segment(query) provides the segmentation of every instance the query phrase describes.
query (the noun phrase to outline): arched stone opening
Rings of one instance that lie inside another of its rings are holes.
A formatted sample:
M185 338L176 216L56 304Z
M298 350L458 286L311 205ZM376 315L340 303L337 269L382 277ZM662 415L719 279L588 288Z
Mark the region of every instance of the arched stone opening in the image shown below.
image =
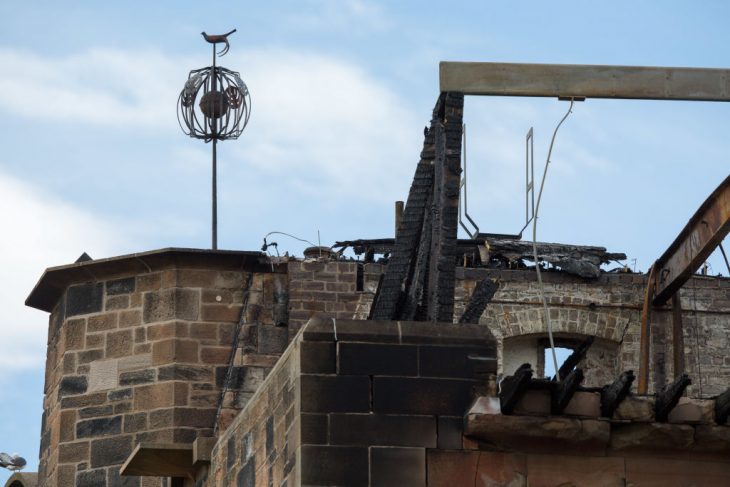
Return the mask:
M534 333L534 334L506 337L501 342L501 362L498 367L504 375L511 375L522 363L530 363L535 371L535 377L544 377L546 368L546 357L549 357L549 344L547 333ZM583 370L585 378L582 385L590 387L602 386L613 381L618 374L619 342L596 337L584 357L577 366ZM554 336L555 347L572 351L587 339L589 335L574 333L557 332ZM569 353L563 355L557 364L559 368Z

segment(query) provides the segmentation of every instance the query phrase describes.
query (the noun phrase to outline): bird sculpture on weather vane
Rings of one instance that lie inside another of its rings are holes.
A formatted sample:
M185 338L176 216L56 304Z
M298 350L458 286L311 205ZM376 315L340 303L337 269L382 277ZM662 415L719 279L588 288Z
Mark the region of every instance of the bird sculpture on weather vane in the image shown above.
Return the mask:
M212 143L212 248L217 250L217 144L218 140L238 139L249 121L251 106L250 94L239 73L216 65L216 56L224 56L230 48L228 36L237 31L233 29L225 35L211 35L201 32L204 39L213 46L213 62L211 66L190 71L188 78L179 96L177 106L178 120L185 135ZM224 44L223 49L216 53L216 44Z

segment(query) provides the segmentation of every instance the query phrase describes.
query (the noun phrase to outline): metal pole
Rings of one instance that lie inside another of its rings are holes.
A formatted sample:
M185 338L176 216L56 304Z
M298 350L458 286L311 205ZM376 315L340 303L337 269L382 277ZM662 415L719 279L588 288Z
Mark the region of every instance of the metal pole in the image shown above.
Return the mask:
M217 251L217 149L217 139L213 139L212 152L212 249Z
M212 126L212 249L217 251L217 120L213 117ZM212 92L215 92L217 85L216 62L216 46L214 43L212 47L213 51L212 89Z

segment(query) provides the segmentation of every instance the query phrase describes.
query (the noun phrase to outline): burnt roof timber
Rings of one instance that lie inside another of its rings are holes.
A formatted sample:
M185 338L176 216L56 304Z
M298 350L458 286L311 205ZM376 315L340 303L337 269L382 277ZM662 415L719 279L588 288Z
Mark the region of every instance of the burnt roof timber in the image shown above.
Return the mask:
M705 101L730 101L730 69L597 65L545 64L478 62L456 62L442 61L439 66L440 88L441 92L458 91L467 95L582 98Z

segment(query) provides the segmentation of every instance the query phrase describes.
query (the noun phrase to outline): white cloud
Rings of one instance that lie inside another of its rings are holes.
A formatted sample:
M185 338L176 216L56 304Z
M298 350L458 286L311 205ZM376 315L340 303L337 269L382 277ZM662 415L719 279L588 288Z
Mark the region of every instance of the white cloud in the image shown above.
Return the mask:
M3 235L0 239L0 309L4 310L0 318L0 366L3 370L14 369L43 368L45 357L47 326L47 314L24 306L25 299L46 267L71 263L84 251L97 258L112 255L125 245L115 228L87 212L44 194L20 180L0 173L0 225Z
M252 119L240 141L226 146L227 153L238 159L235 164L245 163L240 176L253 166L283 183L311 192L320 192L325 186L329 194L350 194L366 200L401 198L420 152L420 127L426 122L430 107L424 107L419 121L389 86L352 62L316 53L287 49L258 49L228 54L223 60L226 66L239 70L253 96ZM138 52L99 48L65 57L48 57L5 49L0 51L0 65L10 66L0 79L0 109L34 119L47 119L73 124L86 124L159 132L176 130L175 108L176 98L187 76L187 69L198 67L195 60L149 51ZM358 190L365 178L381 190L367 193ZM189 165L193 152L189 151L180 163ZM209 151L201 142L200 150Z
M301 5L309 11L305 13L300 12L291 14L286 20L289 25L294 29L314 31L320 33L324 31L349 32L368 30L383 30L389 27L391 23L383 11L381 5L363 0L308 0Z

